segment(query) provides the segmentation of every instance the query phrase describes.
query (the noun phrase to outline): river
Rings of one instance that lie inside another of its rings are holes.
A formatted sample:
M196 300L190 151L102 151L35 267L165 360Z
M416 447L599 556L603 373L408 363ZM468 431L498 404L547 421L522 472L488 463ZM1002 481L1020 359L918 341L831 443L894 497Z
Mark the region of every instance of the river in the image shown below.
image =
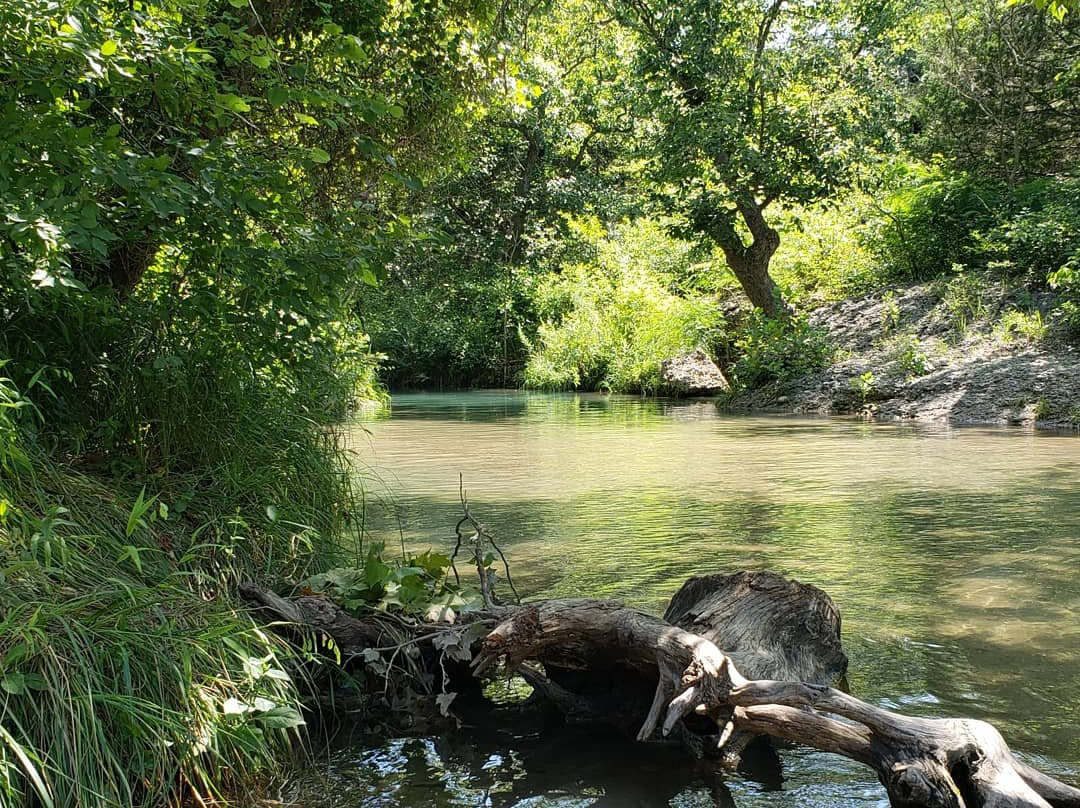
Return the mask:
M978 716L993 722L1024 759L1073 784L1080 780L1080 444L1074 435L1023 430L721 414L712 404L594 395L497 392L395 395L390 418L356 425L353 436L368 503L368 531L393 542L448 551L459 515L458 478L462 475L473 513L501 542L519 590L528 597L582 595L617 598L657 613L689 574L751 568L773 569L825 589L840 606L852 693L872 703L914 714ZM869 770L830 755L794 749L782 750L784 782L759 782L583 731L533 733L505 728L466 729L446 736L338 744L300 786L299 804L380 807L491 806L498 808L785 806L887 806L884 793Z

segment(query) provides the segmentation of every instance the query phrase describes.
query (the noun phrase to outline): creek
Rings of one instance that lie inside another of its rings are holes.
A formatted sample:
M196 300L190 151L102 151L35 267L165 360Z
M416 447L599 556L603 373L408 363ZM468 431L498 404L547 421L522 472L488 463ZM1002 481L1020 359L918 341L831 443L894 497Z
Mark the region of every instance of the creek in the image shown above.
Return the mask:
M450 552L460 510L457 475L462 474L473 514L500 540L519 591L526 597L588 596L614 598L658 613L688 575L748 568L768 568L824 588L841 608L851 691L864 700L909 714L973 716L990 720L1025 760L1070 783L1080 783L1080 443L1072 434L1013 429L722 414L709 402L493 391L395 396L390 418L357 424L352 434L366 491L368 531L394 547L399 537L411 548ZM579 729L473 726L435 737L342 740L289 789L296 804L374 808L647 806L653 808L888 806L871 772L839 757L791 748L781 750L783 781L726 774L671 753Z

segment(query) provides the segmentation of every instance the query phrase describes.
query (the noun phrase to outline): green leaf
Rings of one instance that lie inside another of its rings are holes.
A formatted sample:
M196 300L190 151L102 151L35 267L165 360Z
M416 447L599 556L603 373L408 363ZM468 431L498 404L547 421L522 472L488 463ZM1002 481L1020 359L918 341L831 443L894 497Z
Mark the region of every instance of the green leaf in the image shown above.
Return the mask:
M219 105L233 112L246 112L250 110L250 106L239 96L234 94L216 94L216 100Z
M6 692L12 695L24 695L27 691L25 676L20 673L14 672L6 675L0 680L0 687Z
M143 524L142 519L145 514L149 511L153 504L157 499L157 494L147 499L145 497L145 486L140 492L129 514L127 523L125 527L125 536L130 538L140 524Z
M344 56L350 60L359 63L366 63L369 58L366 52L362 46L361 40L354 36L344 36L341 41L341 51Z
M248 6L248 0L229 0L230 5L236 8L243 8Z
M273 729L289 729L302 726L306 723L300 714L295 708L287 706L278 706L258 716L258 720L263 726Z
M270 88L267 94L267 99L272 108L278 108L289 102L289 91L284 87L277 85Z
M231 696L223 702L222 707L224 714L229 715L241 715L250 711L251 709L250 705Z
M107 40L101 45L100 50L101 55L106 57L114 55L118 51L118 46L116 42L112 40Z
M143 572L141 557L141 549L133 545L124 545L122 548L123 551L117 560L117 563L122 563L125 561L130 560L139 573Z
M252 54L249 58L252 64L263 69L269 68L272 59L269 56L265 55Z
M328 152L318 147L314 147L308 150L308 157L314 162L320 164L324 164L329 162L331 158Z

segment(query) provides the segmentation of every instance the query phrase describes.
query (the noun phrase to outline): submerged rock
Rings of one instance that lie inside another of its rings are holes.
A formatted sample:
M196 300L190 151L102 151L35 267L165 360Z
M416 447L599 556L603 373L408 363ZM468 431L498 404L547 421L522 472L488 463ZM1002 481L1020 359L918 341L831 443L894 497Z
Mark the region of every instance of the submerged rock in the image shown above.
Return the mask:
M685 395L706 395L719 393L729 390L729 383L720 369L704 351L699 349L687 354L666 360L661 363L661 382L671 391Z

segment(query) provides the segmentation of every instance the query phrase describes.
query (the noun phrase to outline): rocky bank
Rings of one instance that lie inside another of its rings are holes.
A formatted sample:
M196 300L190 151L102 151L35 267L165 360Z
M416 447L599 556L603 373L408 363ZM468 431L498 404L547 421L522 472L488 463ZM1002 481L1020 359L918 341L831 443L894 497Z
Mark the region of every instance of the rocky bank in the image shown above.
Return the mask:
M1080 425L1080 351L1056 337L1050 297L964 279L961 283L898 287L817 307L809 317L812 324L827 331L836 351L833 363L818 373L738 395L730 403L731 408L821 414L859 414L885 420L906 419L974 424L1020 424L1074 428Z

